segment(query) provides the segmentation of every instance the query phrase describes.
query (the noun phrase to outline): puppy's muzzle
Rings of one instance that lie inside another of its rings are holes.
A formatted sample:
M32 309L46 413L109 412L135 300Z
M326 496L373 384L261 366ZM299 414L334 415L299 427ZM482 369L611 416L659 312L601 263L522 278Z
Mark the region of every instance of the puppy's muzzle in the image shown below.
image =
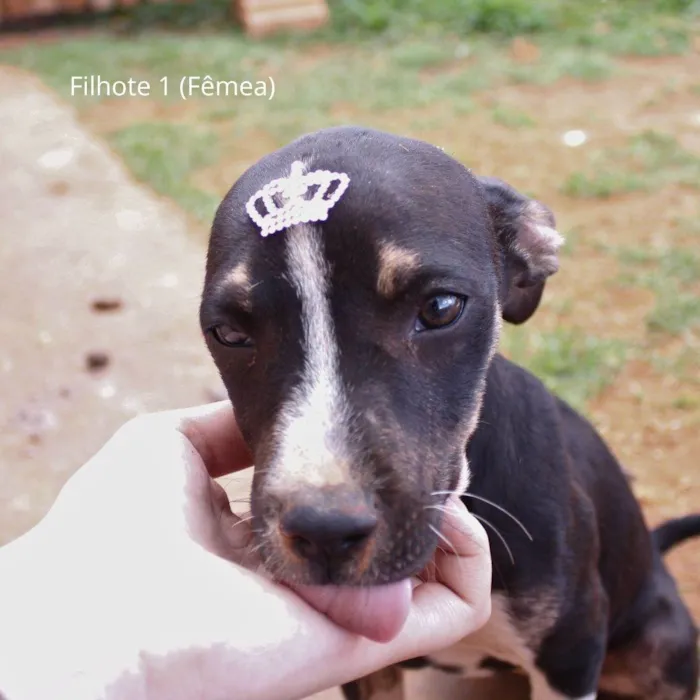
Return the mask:
M282 505L279 520L279 530L286 548L291 554L328 571L353 559L365 559L371 549L379 517L361 491L343 487L331 489L319 489L310 494L296 494L287 497Z

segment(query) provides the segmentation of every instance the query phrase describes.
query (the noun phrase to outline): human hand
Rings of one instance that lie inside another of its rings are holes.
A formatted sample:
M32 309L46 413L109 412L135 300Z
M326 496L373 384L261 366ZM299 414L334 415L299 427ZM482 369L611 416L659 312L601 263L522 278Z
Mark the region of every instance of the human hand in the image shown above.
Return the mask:
M231 513L225 491L211 478L250 466L250 459L227 401L216 405L144 416L128 423L96 455L69 480L46 518L26 535L0 550L0 688L10 700L126 700L188 700L202 697L235 700L287 700L301 698L406 659L445 647L479 628L490 616L490 559L487 535L456 498L441 529L456 551L437 551L434 566L438 580L411 588L410 583L384 589L306 589L295 592L241 566L249 553L250 532L245 523Z

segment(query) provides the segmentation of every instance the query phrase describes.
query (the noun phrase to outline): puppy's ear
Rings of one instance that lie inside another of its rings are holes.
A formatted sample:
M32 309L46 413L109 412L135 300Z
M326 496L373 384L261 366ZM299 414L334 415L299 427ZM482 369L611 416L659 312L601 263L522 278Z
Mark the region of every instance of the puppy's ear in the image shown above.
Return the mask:
M503 266L502 315L504 320L513 324L521 324L530 318L539 305L547 278L559 269L558 251L565 240L556 229L554 215L546 206L521 194L504 182L495 178L479 177L486 199Z

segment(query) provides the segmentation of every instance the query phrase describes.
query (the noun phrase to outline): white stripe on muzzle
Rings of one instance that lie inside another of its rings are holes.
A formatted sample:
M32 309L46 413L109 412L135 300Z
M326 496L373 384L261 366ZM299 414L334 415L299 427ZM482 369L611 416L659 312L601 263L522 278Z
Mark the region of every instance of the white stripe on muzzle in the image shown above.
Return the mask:
M349 411L339 375L338 360L338 348L335 336L329 296L329 269L321 248L320 230L308 223L294 227L283 234L286 238L287 277L293 285L301 303L302 315L304 364L301 380L282 409L275 432L278 436L278 447L268 471L267 480L268 488L281 494L306 486L320 487L350 483L350 474L347 450L347 425Z

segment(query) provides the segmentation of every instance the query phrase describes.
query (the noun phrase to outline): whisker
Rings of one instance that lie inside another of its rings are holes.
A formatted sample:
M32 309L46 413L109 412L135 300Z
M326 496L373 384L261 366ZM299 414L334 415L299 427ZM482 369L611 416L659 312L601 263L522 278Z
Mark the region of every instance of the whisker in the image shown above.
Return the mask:
M439 505L433 505L431 506L425 506L424 509L433 509L448 513L449 509L447 507ZM436 570L437 574L441 576L441 573L436 561L431 562L434 566ZM447 554L451 553L438 544L437 549ZM431 524L431 528L435 533L435 527L434 529ZM454 554L457 554L456 549Z
M457 551L453 544L452 544L450 540L441 533L432 524L428 524L429 527L437 537L444 541L450 548L455 555L459 556Z
M531 542L534 540L531 534L521 521L506 509L494 502L486 498L470 492L464 492L460 495L476 499L490 505L503 513L513 520L522 530ZM437 491L430 494L434 496L439 495L453 495L453 492L445 491Z
M236 522L231 528L232 531L235 527L250 521L252 520L254 516L253 517L252 515L245 518L243 518Z
M473 514L475 518L491 528L493 532L497 535L503 544L507 551L512 564L515 565L515 561L511 549L503 536L500 532L494 525L484 518L476 514Z
M492 501L481 496L466 491L463 495L469 497L474 498L490 505L503 513L512 519L522 530L531 542L535 540L534 539L530 532L519 519L503 507Z
M429 509L433 509L438 510L445 513L449 513L450 509L446 506L441 504L431 504L433 505L424 506L424 509L428 510Z

